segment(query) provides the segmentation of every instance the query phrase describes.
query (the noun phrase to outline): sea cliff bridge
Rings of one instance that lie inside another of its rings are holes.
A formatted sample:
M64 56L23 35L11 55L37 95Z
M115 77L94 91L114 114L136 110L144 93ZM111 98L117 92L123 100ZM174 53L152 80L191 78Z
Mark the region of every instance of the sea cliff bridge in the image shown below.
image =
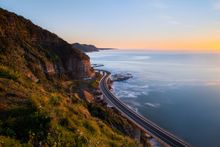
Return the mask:
M142 132L149 134L166 146L179 147L190 147L191 145L180 139L174 135L163 129L154 123L133 110L120 100L109 90L108 81L110 77L111 73L107 71L103 70L96 70L103 75L102 79L100 81L100 89L104 97L107 101L119 111L130 121L135 125L135 127L139 129L139 132ZM139 133L139 137L137 138L140 138L140 133Z

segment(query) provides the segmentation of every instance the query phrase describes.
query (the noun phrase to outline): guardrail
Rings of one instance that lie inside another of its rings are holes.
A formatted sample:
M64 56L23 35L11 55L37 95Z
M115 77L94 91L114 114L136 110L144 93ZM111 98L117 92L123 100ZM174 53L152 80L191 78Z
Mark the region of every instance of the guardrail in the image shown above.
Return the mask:
M103 72L103 76L101 80L100 81L100 88L104 96L110 101L113 106L123 114L133 123L143 131L146 132L151 135L155 138L169 146L185 147L189 147L192 146L181 139L180 139L174 135L167 131L163 129L151 121L131 109L124 103L120 100L109 90L107 82L111 74L110 72L103 70L97 70Z

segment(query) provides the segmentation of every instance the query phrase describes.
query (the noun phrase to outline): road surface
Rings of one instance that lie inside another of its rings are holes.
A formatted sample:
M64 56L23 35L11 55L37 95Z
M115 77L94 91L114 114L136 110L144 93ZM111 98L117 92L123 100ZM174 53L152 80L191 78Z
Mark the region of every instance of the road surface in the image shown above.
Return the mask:
M188 147L192 146L170 133L158 126L156 124L145 118L138 113L133 110L116 97L109 89L108 86L108 80L111 74L107 71L101 70L99 70L103 72L103 76L101 80L100 81L100 89L107 100L128 119L132 122L139 128L143 131L150 134L155 138L158 139L164 143L169 146L176 147Z

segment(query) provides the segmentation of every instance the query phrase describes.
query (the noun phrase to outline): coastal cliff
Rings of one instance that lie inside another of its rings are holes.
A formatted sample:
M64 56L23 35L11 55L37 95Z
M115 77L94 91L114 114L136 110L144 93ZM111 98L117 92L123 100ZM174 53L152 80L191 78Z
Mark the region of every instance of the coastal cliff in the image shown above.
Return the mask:
M98 52L99 50L96 46L92 45L82 44L78 43L75 43L71 45L74 46L72 47L79 49L84 52Z
M26 73L26 75L35 80L44 77L54 76L58 77L65 76L70 76L71 78L88 77L93 76L94 73L90 65L90 61L88 56L83 53L79 50L73 47L65 41L54 34L35 25L30 21L22 17L12 13L10 13L2 9L0 9L0 47L0 63L4 64L14 68L19 71Z
M132 137L132 128L126 119L119 114L97 102L96 104L97 99L96 92L97 94L100 77L91 67L89 57L81 51L54 34L34 24L29 20L0 8L0 146L100 146L104 147L113 146L137 146L137 142Z
M73 47L78 49L84 52L99 52L101 50L113 50L113 48L99 48L94 45L90 45L77 43L73 43L72 45Z

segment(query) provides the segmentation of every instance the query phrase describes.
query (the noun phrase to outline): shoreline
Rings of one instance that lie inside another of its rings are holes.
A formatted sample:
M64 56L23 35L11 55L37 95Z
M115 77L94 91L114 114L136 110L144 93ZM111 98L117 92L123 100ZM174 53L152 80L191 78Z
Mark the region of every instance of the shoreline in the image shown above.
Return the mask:
M178 146L192 146L190 145L181 139L180 139L174 135L156 125L156 124L149 120L148 120L141 115L136 112L133 111L127 106L117 98L115 97L113 93L109 91L109 80L110 72L103 70L99 70L99 71L103 76L100 82L100 88L106 100L122 113L128 119L140 129L146 133L151 135L160 142L165 145ZM163 137L160 136L162 135Z

